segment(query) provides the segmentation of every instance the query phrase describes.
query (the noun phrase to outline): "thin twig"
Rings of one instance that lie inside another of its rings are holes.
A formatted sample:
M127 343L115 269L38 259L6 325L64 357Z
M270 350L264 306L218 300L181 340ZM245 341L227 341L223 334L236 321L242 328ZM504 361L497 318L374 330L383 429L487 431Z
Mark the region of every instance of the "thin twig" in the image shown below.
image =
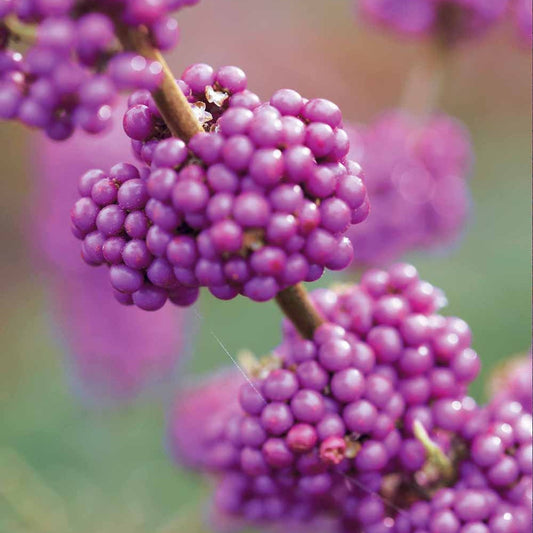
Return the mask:
M196 134L205 131L196 118L190 104L176 82L171 70L159 50L153 47L148 32L142 28L117 27L120 41L125 49L134 51L149 60L156 61L162 66L163 78L161 85L153 92L153 96L166 124L173 135L187 142Z
M159 88L153 92L153 96L166 124L173 135L187 142L197 133L204 131L192 110L190 105L177 84L171 71L161 54L151 43L148 32L141 28L134 28L118 27L119 37L125 49L132 50L148 59L157 61L162 65L164 78ZM325 321L319 314L311 302L307 292L301 283L278 292L276 299L277 303L288 318L292 321L296 328L304 338L312 338L314 330Z
M302 336L307 339L312 339L315 329L324 322L324 318L320 315L312 303L306 290L302 283L298 283L279 292L276 297L276 301L284 313L291 321Z
M15 15L11 14L4 18L2 22L9 32L12 37L19 41L29 44L34 44L37 39L37 29L35 25L21 22Z

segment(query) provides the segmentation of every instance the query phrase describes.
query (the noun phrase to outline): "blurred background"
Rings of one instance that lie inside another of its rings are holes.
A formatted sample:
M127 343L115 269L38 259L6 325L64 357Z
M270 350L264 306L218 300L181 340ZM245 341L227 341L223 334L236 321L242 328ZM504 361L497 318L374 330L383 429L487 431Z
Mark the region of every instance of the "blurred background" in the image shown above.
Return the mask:
M153 387L133 401L107 402L83 394L73 375L59 325L53 321L38 262L31 251L27 232L30 219L39 222L39 195L30 196L37 171L31 164L35 135L14 124L0 124L1 159L0 232L2 256L0 270L0 531L33 533L94 532L204 532L207 487L199 478L174 466L165 452L165 418L176 383L189 381L191 375L232 363L215 338L232 354L245 347L260 355L278 344L280 315L274 304L255 304L241 297L231 302L217 301L205 291L197 305L176 327L184 329L180 366L161 387ZM440 108L466 122L472 137L476 161L471 181L473 212L461 242L445 252L412 254L407 258L419 268L423 278L444 289L450 303L444 313L463 317L473 329L473 344L484 362L484 371L471 392L478 399L484 399L484 381L496 364L515 353L527 351L530 344L531 227L530 222L531 174L531 54L518 42L510 24L502 23L481 41L464 45L452 55L445 78ZM247 72L250 88L266 99L278 88L291 87L308 97L325 97L339 104L347 121L364 123L398 103L407 74L426 52L424 42L401 40L385 32L357 23L350 0L202 0L199 5L180 14L181 44L168 61L177 75L192 62L206 62L216 66L235 63ZM328 276L315 285L327 285L334 277Z

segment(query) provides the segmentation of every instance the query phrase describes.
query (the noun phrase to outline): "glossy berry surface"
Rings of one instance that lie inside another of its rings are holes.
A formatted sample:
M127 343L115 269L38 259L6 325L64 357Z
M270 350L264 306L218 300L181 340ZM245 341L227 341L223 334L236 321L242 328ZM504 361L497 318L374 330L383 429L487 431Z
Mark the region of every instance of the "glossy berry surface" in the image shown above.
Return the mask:
M74 178L96 164L112 165L118 156L133 160L128 140L124 135L119 120L114 120L112 129L102 135L94 136L78 131L69 139L61 143L54 142L42 135L34 137L28 150L34 174L30 196L33 207L26 236L46 292L46 299L49 312L49 325L63 350L69 379L78 398L99 402L130 400L147 391L152 393L172 376L177 363L184 353L184 314L179 308L168 306L157 313L149 314L135 307L123 308L111 295L107 269L88 267L80 258L80 242L74 239L68 223L70 209L79 195ZM117 112L126 105L122 101ZM88 178L83 185L91 184Z
M153 251L165 250L167 242L165 236L152 227L146 211L149 199L146 180L134 165L124 163L113 166L107 174L101 171L89 171L80 178L79 189L82 196L75 204L71 212L74 235L82 239L81 254L86 263L96 266L104 264L109 265L109 277L115 296L120 303L127 305L134 304L144 310L156 310L162 307L169 298L175 305L186 306L194 302L199 294L197 289L185 287L176 280L171 265L163 258L157 256Z
M145 228L132 227L127 235L136 243L126 243L122 258L128 268L147 269L153 259L151 282L158 284L159 280L189 288L193 292L204 285L218 298L226 300L242 294L256 301L271 300L280 291L299 282L317 280L326 268L337 270L346 268L353 256L353 248L345 233L351 225L360 223L368 214L369 206L358 163L345 159L349 147L347 133L342 129L340 109L325 99L306 100L293 90L278 90L268 104L263 104L247 90L245 74L235 66L216 69L204 64L196 64L187 68L178 82L206 131L195 135L188 144L171 137L149 93L145 91L134 93L129 100L129 108L124 117L124 130L131 137L135 153L147 164L144 186L137 180L120 187L117 205L102 208L97 229L107 237L118 235L117 228L125 225L120 210L142 209L146 215ZM92 223L93 198L80 201L74 214L78 230L86 234ZM121 200L121 195L136 196L131 187L143 188L143 208ZM113 194L102 189L98 195ZM141 224L139 213L134 223Z

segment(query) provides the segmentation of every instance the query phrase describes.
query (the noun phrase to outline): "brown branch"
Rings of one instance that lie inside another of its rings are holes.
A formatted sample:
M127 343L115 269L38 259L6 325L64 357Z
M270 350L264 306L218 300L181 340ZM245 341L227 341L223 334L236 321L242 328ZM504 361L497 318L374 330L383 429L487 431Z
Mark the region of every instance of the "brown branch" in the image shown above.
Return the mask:
M153 96L166 124L173 135L187 142L197 133L204 131L193 112L190 105L177 84L166 62L159 51L152 46L147 30L119 27L118 31L120 40L125 49L133 50L148 59L157 61L162 65L164 77L163 81L159 88L153 92ZM325 321L319 314L311 302L304 286L300 283L279 292L276 297L276 301L284 313L292 322L296 328L304 338L312 339L315 329Z
M159 62L163 70L163 80L160 86L152 94L166 124L173 135L187 142L197 133L204 131L186 98L177 84L169 67L159 50L153 47L147 31L141 28L117 27L119 38L124 48L134 51L148 59Z
M324 323L324 319L318 312L312 303L306 290L302 283L298 283L279 292L276 297L276 301L284 313L291 321L302 336L307 339L312 339L314 332L318 326Z
M401 99L401 107L413 113L414 115L422 118L427 116L437 106L440 96L449 54L449 49L437 40L429 44L425 51L425 55L421 61L413 67L409 73L406 81Z

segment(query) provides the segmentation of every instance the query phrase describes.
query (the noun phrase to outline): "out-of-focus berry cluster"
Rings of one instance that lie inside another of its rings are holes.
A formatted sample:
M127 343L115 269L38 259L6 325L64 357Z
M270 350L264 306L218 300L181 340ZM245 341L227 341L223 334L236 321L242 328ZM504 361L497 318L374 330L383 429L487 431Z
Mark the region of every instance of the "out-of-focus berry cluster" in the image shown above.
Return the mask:
M207 65L199 64L187 69L179 83L206 131L195 135L188 144L170 136L148 91L133 93L124 120L125 131L132 139L135 152L149 166L139 173L128 166L128 177L117 177L115 168L108 176L96 171L82 178L82 198L73 209L73 222L78 236L83 239L82 254L89 264L111 264L111 281L120 300L147 309L158 309L168 297L180 306L194 302L200 286L206 286L217 298L228 299L243 294L257 301L270 300L281 290L296 283L317 280L326 268L337 270L345 268L352 260L353 250L350 240L344 235L349 226L365 220L369 206L358 163L344 159L349 149L348 137L341 124L341 113L336 105L324 99L306 100L294 91L285 89L275 93L269 103L261 104L257 96L246 89L246 76L237 67L223 67L215 71Z
M357 158L364 169L365 181L372 209L368 219L363 223L350 229L349 234L354 246L355 254L354 265L378 264L397 258L406 252L419 248L433 248L451 243L460 233L468 216L469 198L467 179L472 159L472 151L468 134L460 122L441 113L423 121L405 112L394 111L385 114L369 126L347 128L351 139L352 151L349 156Z
M124 113L125 101L117 106L111 129L102 135L92 136L79 131L62 144L37 135L31 147L32 162L35 173L29 204L32 216L28 223L26 235L35 256L35 270L45 288L50 314L50 323L66 354L67 367L76 391L92 401L131 399L146 389L172 382L176 365L184 353L183 311L170 306L156 314L148 315L140 309L123 307L110 297L106 270L89 268L80 258L79 242L73 239L67 220L73 203L79 194L72 180L96 164L112 165L117 157L133 160L129 140L124 134L118 117Z
M142 27L147 30L155 47L166 50L173 47L179 38L177 21L169 15L172 11L197 1L150 0L114 1L58 0L3 0L0 4L0 118L19 120L25 124L45 130L48 136L56 140L66 139L77 126L90 133L99 133L107 127L111 119L111 109L119 90L140 88L155 89L162 79L162 68L160 62L147 60L141 56L122 49L118 35L129 27ZM16 51L18 41L29 42L29 49Z
M240 68L233 66L226 66L215 69L208 65L200 63L189 66L176 82L189 102L197 119L207 133L215 130L221 115L231 107L245 107L251 109L260 105L259 97L247 89L247 76ZM124 130L131 140L132 147L139 160L152 166L154 151L159 142L172 136L148 90L140 90L133 93L128 100L128 107L123 120ZM220 150L216 137L200 136L197 141L200 156L208 162L212 158L216 159ZM159 161L154 161L156 167Z
M504 17L510 0L362 0L358 0L356 4L358 13L366 19L402 34L413 36L435 36L448 44L481 36Z
M514 0L512 3L513 16L518 35L524 45L531 49L532 41L533 37L532 33L533 15L533 6L531 0Z
M471 333L464 320L435 314L444 301L442 292L418 278L416 270L408 265L395 265L386 271L368 271L358 285L331 290L319 289L311 297L328 321L317 329L313 340L303 340L289 323L284 324L284 340L272 355L250 366L249 383L235 370L231 388L241 385L238 401L219 401L216 391L228 387L228 375L210 380L207 386L178 395L168 430L175 458L215 476L216 484L213 506L217 524L226 523L232 531L242 526L311 528L328 521L328 531L376 533L380 532L527 533L531 526L531 415L513 398L480 408L466 393L467 386L477 375L481 361L470 347Z

